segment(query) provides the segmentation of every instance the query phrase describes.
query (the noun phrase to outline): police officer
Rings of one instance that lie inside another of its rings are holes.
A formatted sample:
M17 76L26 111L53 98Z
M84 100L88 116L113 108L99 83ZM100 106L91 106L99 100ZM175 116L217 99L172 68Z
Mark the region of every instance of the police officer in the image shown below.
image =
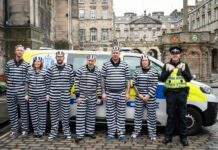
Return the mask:
M112 51L112 55L111 60L103 64L102 71L102 88L103 86L102 93L102 99L107 101L106 102L106 114L108 130L108 135L106 138L107 141L110 141L114 139L117 130L118 137L120 141L124 142L126 141L125 130L125 120L126 102L129 98L130 82L130 74L128 65L124 62L120 60L119 55L120 57L120 52L118 47L115 47Z
M87 65L80 67L76 73L75 88L77 103L76 126L76 133L77 137L75 141L77 143L83 139L85 134L89 137L93 139L95 139L96 138L94 134L95 130L95 121L96 109L96 105L97 101L99 104L101 97L101 76L100 72L95 65L96 59L94 55L88 55L87 58ZM96 92L97 90L97 94L96 96Z
M33 58L33 61L32 68L28 70L26 81L26 93L25 100L29 101L30 114L32 122L34 133L34 137L38 137L39 138L45 135L46 127L46 119L47 107L46 96L47 92L46 81L46 73L43 69L43 65L42 58L37 56Z
M135 89L137 97L136 96L135 106L134 125L134 130L131 136L132 138L136 138L140 133L142 125L142 120L144 112L145 105L146 103L147 111L147 121L149 138L153 141L156 141L156 100L155 95L158 82L158 76L156 71L151 68L150 67L150 61L148 56L144 55L141 58L140 65L141 67L136 69L133 80L134 89Z
M180 128L180 140L184 147L189 145L187 138L186 117L185 117L187 113L187 98L189 91L189 89L187 85L187 82L191 81L192 77L188 66L187 63L181 61L180 58L180 54L183 50L179 47L172 47L169 49L171 56L171 57L170 61L165 64L162 71L160 78L161 81L165 82L165 88L164 93L166 97L167 109L167 113L168 117L167 120L167 124L165 134L165 138L162 142L166 144L172 141L173 134L175 126L176 120L180 121L179 122Z
M50 108L51 126L51 132L48 138L50 140L54 140L58 133L59 124L59 120L62 122L63 130L66 140L71 140L71 134L69 124L70 102L69 104L70 98L70 90L74 82L73 73L71 66L64 63L64 52L59 50L56 54L56 59L57 63L50 67L47 72L47 84L49 92L46 99L49 100L50 104Z
M7 83L7 91L6 95L7 99L8 111L10 119L11 125L11 132L10 136L14 138L17 136L18 128L18 109L17 105L18 103L20 107L21 121L21 126L22 136L27 136L29 129L28 105L28 103L24 100L25 94L25 81L28 70L30 66L28 63L23 60L24 48L22 45L17 45L15 48L15 59L9 60L6 65L5 70L5 75Z

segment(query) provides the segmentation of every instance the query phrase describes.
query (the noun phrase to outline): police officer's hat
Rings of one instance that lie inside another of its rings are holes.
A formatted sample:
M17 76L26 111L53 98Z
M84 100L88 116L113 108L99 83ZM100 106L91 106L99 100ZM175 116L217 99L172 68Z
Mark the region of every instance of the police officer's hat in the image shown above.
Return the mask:
M56 56L64 56L64 52L62 51L57 51L56 54Z
M37 56L33 58L33 61L40 60L38 61L42 61L42 57Z
M175 53L179 54L183 51L182 48L175 46L176 47L171 47L169 50L171 54Z

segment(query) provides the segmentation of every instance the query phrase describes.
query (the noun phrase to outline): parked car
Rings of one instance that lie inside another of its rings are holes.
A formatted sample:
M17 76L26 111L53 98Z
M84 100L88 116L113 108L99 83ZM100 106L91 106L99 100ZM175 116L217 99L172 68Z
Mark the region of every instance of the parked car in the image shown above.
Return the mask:
M195 134L199 132L202 126L210 126L214 124L217 116L217 112L218 100L212 92L212 88L207 85L193 80L187 85L190 87L187 104L188 108L187 120L188 134ZM86 58L88 54L92 54L96 55L97 60L96 64L100 70L104 62L108 61L111 56L110 52L91 51L87 51L65 50L65 63L73 65L73 70L75 71L81 66L86 64ZM166 106L166 100L163 94L164 84L165 83L159 82L156 93L157 103L157 126L166 126L167 121ZM24 54L24 59L28 62L32 63L33 56L42 56L44 63L44 68L46 69L50 66L55 63L55 56L56 50L27 50ZM131 76L132 76L137 66L139 65L141 54L121 52L120 58L128 64L130 69ZM135 96L135 92L132 86L130 93L130 100L126 104L126 118L127 124L133 124L134 116ZM98 123L106 123L106 111L105 102L103 102L97 106L97 110L96 117ZM77 106L74 93L74 87L72 87L72 96L70 102L71 105L70 118L71 121L75 121L76 111ZM149 57L151 61L151 67L157 71L160 76L161 70L162 72L163 63L153 57ZM143 123L146 124L147 111L145 108L144 119Z

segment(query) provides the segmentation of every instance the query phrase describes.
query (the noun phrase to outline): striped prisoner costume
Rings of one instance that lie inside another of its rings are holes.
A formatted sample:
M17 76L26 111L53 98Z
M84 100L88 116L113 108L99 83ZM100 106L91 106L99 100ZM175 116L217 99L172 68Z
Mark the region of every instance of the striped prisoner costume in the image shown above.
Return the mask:
M29 64L22 59L17 62L15 59L11 59L13 60L8 61L5 68L5 74L7 82L7 93L6 93L8 109L11 125L11 131L15 133L17 133L18 129L18 109L17 105L18 103L20 107L21 121L21 130L27 132L29 131L29 126L28 107L28 103L24 100L25 94L25 81L28 70L30 66Z
M47 107L47 103L45 98L47 94L46 79L46 73L44 70L40 70L40 72L36 72L36 70L31 68L28 72L27 75L26 81L28 88L26 95L30 96L29 97L29 102L30 114L32 122L34 133L34 135L41 135L45 134L46 128L46 121Z
M138 98L140 97L136 97L135 105L134 126L134 130L133 135L134 133L137 137L140 133L142 125L142 121L144 112L145 105L146 103L147 111L147 119L148 133L150 138L156 138L156 100L155 95L158 82L158 76L155 70L151 69L152 68L147 69L143 69L140 67L135 71L134 76L133 84L137 89L139 93L139 94L146 95L150 95L150 99L146 102L141 99Z
M121 137L121 136L125 135L125 115L126 107L125 94L125 90L127 83L128 80L130 80L130 74L128 66L125 62L118 60L120 61L116 64L111 60L103 64L102 71L102 78L105 82L105 91L107 95L106 108L106 114L108 129L108 136L114 137L117 131L118 136Z
M74 82L73 71L70 65L64 64L60 66L56 64L55 64L48 69L47 74L47 83L49 92L48 93L50 97L50 108L51 126L51 130L50 137L56 137L58 133L59 124L59 120L62 120L63 132L65 136L70 136L71 134L69 124L70 103L70 90Z
M86 66L82 66L77 72L76 75L75 88L76 96L77 98L81 98L81 101L79 105L77 105L76 125L76 130L77 138L83 138L85 134L89 135L93 135L95 131L95 126L96 106L96 99L97 101L96 91L97 89L97 94L100 99L101 95L101 75L99 70L95 67L91 70L88 67L88 65L84 65Z

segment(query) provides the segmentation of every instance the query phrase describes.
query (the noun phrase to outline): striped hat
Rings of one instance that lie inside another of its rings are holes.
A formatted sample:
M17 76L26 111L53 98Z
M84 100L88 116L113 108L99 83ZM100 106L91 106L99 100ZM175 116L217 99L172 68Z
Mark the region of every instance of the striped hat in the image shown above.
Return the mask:
M87 56L87 59L96 59L96 56L91 54Z
M38 61L42 61L42 57L37 56L33 58L33 61L40 60Z
M113 47L112 51L120 51L120 48L118 46L114 46L116 47Z
M57 53L56 51L56 56L64 56L64 52L62 51L58 51Z

